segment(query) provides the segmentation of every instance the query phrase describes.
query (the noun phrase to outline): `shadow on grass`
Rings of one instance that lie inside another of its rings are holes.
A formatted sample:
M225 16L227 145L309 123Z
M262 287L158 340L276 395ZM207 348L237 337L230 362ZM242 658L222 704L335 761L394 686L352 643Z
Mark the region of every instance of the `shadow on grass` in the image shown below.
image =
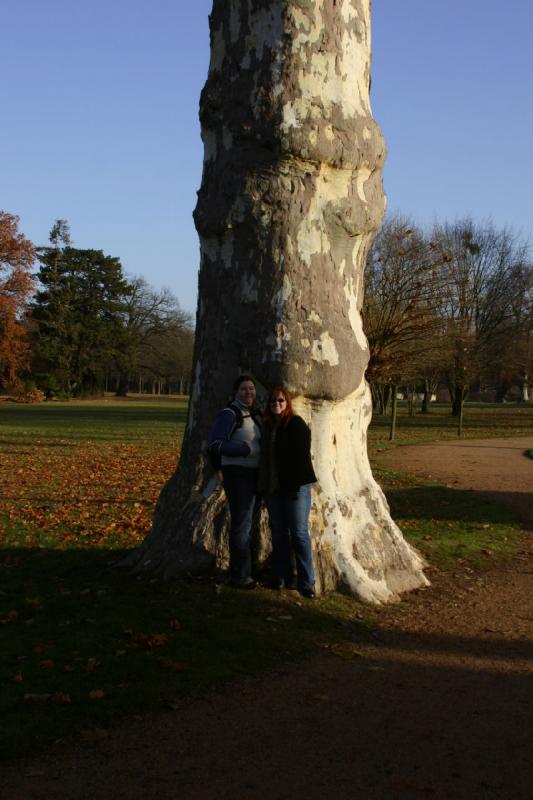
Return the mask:
M126 551L89 549L85 550L0 550L0 709L1 720L0 749L12 757L40 747L47 741L87 727L112 725L120 716L163 707L175 697L193 694L309 653L318 640L338 637L342 618L333 611L288 592L277 593L264 589L249 593L230 589L208 577L161 581L149 575L134 576L116 566ZM363 633L367 626L360 621L358 628Z
M512 526L518 523L525 530L533 529L532 511L533 507L533 492L502 492L494 491L480 492L472 490L452 489L440 486L419 485L414 487L404 488L386 488L386 494L394 518L400 523L403 519L447 522L459 525L464 524L483 526Z

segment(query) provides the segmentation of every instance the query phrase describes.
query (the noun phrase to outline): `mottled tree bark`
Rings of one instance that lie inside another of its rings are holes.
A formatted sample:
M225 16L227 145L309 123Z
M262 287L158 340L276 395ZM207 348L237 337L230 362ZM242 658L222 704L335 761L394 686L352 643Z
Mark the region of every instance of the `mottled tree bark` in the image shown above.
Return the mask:
M370 395L363 376L369 354L361 323L362 279L367 252L385 209L381 173L386 148L369 106L370 60L370 0L215 0L211 18L211 64L200 107L205 156L202 183L194 216L202 246L193 387L187 428L179 469L163 490L150 535L136 557L138 564L168 573L225 563L227 551L224 498L205 461L206 436L236 374L250 371L264 388L282 381L296 397L296 407L312 428L314 467L319 478L311 515L311 530L319 591L343 585L365 600L381 602L397 597L397 593L426 583L419 556L410 548L391 519L384 496L372 477L366 453L366 430L371 414ZM256 547L261 561L269 550L264 523Z

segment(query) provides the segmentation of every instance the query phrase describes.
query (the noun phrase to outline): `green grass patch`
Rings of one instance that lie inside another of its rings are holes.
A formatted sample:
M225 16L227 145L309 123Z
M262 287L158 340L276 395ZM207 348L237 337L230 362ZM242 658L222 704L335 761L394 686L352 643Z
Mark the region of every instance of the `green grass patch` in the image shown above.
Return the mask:
M386 494L393 518L398 524L407 540L420 550L431 564L447 569L458 561L480 568L485 568L514 557L517 549L521 530L507 509L483 498L474 491L449 488L437 483L374 466L374 474Z
M110 398L102 401L57 402L29 405L6 403L0 404L0 446L14 447L31 442L32 447L74 447L77 443L87 441L133 443L168 443L172 438L179 444L185 425L188 405L186 400L163 401L159 400L119 400Z

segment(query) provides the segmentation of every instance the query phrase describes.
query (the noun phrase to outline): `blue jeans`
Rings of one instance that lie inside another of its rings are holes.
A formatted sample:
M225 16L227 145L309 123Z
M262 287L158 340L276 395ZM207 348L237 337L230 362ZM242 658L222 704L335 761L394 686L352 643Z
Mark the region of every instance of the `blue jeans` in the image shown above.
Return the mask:
M315 581L311 544L308 528L308 522L311 505L311 484L307 484L300 487L295 498L290 492L280 491L266 496L265 501L269 515L272 537L272 556L274 579L288 583L292 580L291 544L295 556L297 571L298 589L302 590L313 589Z
M251 530L257 495L257 469L236 466L222 468L223 484L230 511L229 553L230 557L230 580L238 583L251 577L252 569L251 546Z

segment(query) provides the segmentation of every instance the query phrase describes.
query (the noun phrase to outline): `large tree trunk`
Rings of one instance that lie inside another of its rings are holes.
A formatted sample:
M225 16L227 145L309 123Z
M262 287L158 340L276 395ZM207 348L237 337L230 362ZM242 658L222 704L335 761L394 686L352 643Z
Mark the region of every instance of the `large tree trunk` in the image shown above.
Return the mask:
M223 495L209 469L205 454L206 435L238 372L251 372L263 388L282 381L296 397L296 408L312 427L314 465L320 481L314 490L311 530L319 592L343 584L364 600L383 603L401 592L425 584L421 560L391 520L384 496L372 477L366 453L366 430L371 414L370 394L363 377L369 354L361 323L362 275L368 249L384 212L381 171L386 149L369 107L370 0L215 0L211 18L211 62L200 111L205 152L202 184L194 217L202 246L192 394L180 468L162 491L151 533L135 557L138 567L153 567L167 574L227 563L227 523ZM255 544L259 561L268 554L268 537L264 518Z

